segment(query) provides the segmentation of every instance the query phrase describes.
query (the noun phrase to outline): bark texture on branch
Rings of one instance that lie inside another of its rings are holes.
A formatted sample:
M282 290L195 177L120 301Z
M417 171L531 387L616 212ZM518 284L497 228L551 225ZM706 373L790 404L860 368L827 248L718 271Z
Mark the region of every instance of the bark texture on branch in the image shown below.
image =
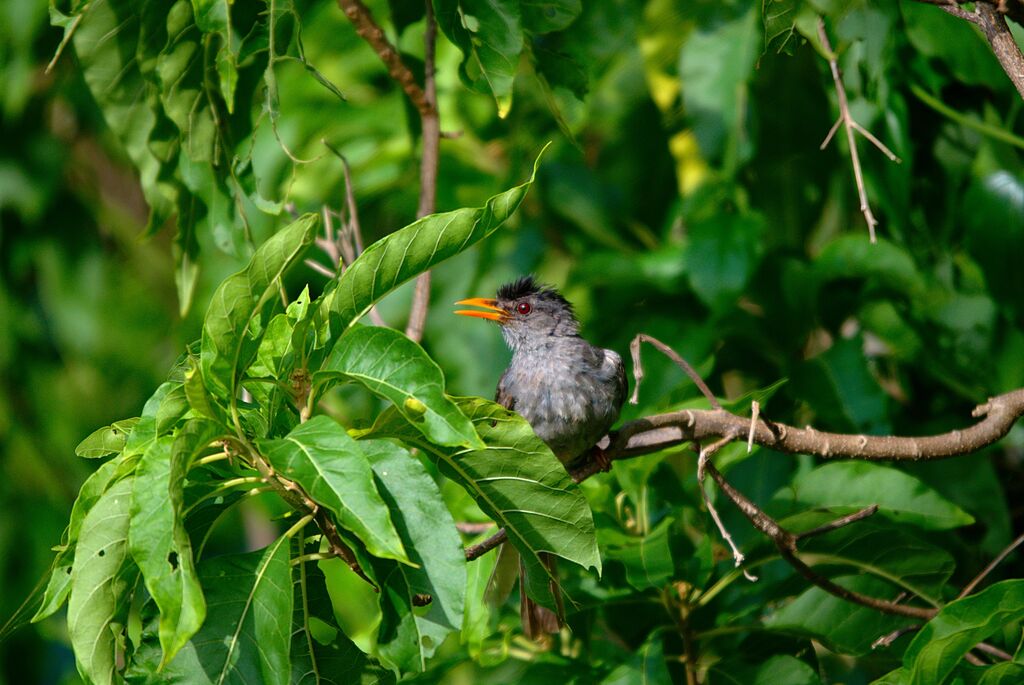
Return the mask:
M798 428L760 418L754 424L753 443L781 452L810 454L828 459L847 458L890 461L942 459L974 452L995 442L1007 434L1017 420L1024 415L1024 388L994 397L973 410L973 417L984 417L972 426L937 435L916 437L878 436L829 433L809 427ZM623 459L651 453L690 441L702 441L714 438L740 438L750 434L751 420L722 410L683 410L639 419L628 423L612 435L610 444L603 454L609 460ZM600 470L600 465L591 457L571 470L574 480L581 481Z

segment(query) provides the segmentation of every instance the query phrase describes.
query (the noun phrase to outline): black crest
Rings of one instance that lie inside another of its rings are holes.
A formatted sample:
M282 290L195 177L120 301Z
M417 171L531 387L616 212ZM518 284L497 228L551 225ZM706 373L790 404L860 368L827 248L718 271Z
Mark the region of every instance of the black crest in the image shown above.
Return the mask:
M573 306L553 287L539 283L531 274L501 286L496 293L499 300L512 301L531 296L536 296L541 299L559 303L571 313L573 312Z

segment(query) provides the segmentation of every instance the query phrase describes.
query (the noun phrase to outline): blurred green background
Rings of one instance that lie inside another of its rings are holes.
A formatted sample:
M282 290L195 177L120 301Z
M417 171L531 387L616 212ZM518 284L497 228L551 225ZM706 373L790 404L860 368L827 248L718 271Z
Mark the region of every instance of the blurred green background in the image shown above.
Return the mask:
M798 3L603 0L583 3L582 14L566 29L532 37L517 74L508 115L500 119L493 96L468 89L459 78L460 52L441 38L437 74L442 129L460 135L442 141L437 209L471 206L524 178L543 143L552 140L536 185L511 227L436 270L424 345L445 371L452 394L490 396L508 356L495 329L454 318L452 301L488 294L507 279L530 272L559 287L577 305L588 339L626 355L630 338L641 330L670 344L698 368L718 394L733 398L788 378L765 409L772 418L837 431L919 434L963 427L973 406L990 395L1024 386L1024 128L1022 103L979 32L934 7L914 2L816 1L803 7L826 15L856 120L880 137L903 161L895 165L861 138L858 144L881 241L869 246L842 134L823 152L818 147L838 113L828 64L786 19L765 21L762 11ZM74 446L98 426L135 414L198 330L211 290L284 220L283 203L303 212L342 206L344 195L341 164L322 144L326 140L349 158L366 243L412 221L417 204L417 120L379 61L332 2L297 2L305 58L276 64L279 112L259 119L250 143L258 194L282 204L273 215L245 205L246 228L209 222L196 234L200 268L190 310L182 318L175 280L174 219L147 238L149 210L130 159L105 119L70 47L46 70L62 39L42 0L8 0L0 6L0 549L3 584L0 618L11 616L45 573L80 484L96 464L75 458ZM965 580L1024 526L1024 428L983 455L907 468L980 521L949 536ZM0 645L0 683L55 683L77 679L61 619L22 628ZM639 406L626 409L626 419L675 406L697 394L673 367L646 352L647 375ZM810 463L762 454L735 467L733 481L762 504ZM422 23L391 22L388 2L369 4L404 52L422 58ZM629 491L629 469L586 485L598 515L612 515L614 492ZM379 307L389 325L404 326L412 289L406 286ZM733 510L724 513L741 545L756 537ZM651 519L668 514L674 495L664 495ZM371 410L355 404L344 408L357 421ZM1024 563L1010 561L1002 573L1020 577ZM302 275L317 289L326 281L310 270Z

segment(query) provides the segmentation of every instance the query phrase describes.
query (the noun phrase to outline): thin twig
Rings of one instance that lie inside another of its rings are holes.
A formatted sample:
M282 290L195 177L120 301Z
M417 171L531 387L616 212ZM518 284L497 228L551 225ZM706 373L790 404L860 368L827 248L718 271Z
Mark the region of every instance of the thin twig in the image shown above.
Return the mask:
M637 404L639 388L644 375L641 362L640 351L640 343L647 342L667 356L686 373L689 378L694 382L714 409L721 409L721 405L700 376L691 365L670 347L664 343L644 333L639 333L631 342L630 347L634 369L635 382L633 395L630 399L630 404Z
M440 122L436 98L435 58L437 25L434 16L432 0L425 0L424 71L425 95L429 108L420 111L422 138L422 155L420 169L420 194L417 215L420 219L436 212L437 179L439 164ZM417 342L422 339L429 305L431 272L427 271L417 277L406 333L407 337Z
M719 532L728 545L732 553L735 567L740 568L745 558L744 554L739 550L721 519L716 509L711 502L704 485L705 477L705 472L711 456L727 443L731 442L732 438L723 438L717 442L707 447L701 447L699 454L697 473L698 484L703 501ZM758 579L746 569L742 569L744 577L752 583Z
M902 636L912 632L916 632L922 628L924 624L912 624L895 630L876 639L871 645L871 649L886 648Z
M958 598L962 598L972 593L981 582L1011 553L1024 542L1024 534L1019 536L1005 548L973 579L968 583L958 595Z
M1004 661L1014 661L1014 656L1005 651L987 643L981 642L975 645L973 648Z
M878 510L878 505L873 504L857 512L840 518L807 531L795 534L796 539L800 540L830 532L864 519L874 515Z
M878 223L870 207L865 186L854 134L858 131L877 147L893 161L899 163L900 159L874 136L869 133L854 120L850 112L845 88L842 81L837 59L828 38L823 18L818 17L818 35L823 48L829 56L828 60L838 100L840 115L822 144L820 149L824 149L831 140L841 123L845 128L854 177L860 201L860 210L863 214L868 226L871 244L877 241L875 229Z
M489 538L479 543L466 548L465 553L467 561L471 561L499 546L507 540L507 535L505 529L501 528L498 532Z

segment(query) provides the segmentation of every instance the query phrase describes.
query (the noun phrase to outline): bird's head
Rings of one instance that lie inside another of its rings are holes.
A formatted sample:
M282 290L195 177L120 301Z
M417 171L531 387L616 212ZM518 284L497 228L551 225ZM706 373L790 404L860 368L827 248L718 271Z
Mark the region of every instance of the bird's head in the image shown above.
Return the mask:
M547 338L561 336L576 336L580 329L571 304L553 287L540 284L530 275L504 285L498 289L496 298L472 298L459 301L456 305L467 305L482 308L478 310L457 310L457 314L495 321L501 326L503 336L510 347L515 350L541 345Z

